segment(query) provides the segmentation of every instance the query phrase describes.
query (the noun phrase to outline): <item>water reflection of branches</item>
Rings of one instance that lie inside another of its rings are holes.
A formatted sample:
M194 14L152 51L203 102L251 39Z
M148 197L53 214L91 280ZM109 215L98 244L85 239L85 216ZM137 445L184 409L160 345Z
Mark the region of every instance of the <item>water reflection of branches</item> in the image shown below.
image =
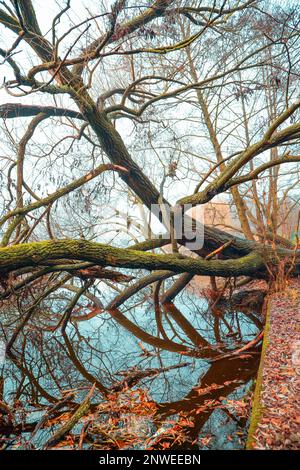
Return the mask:
M208 406L206 401L217 400L220 395L227 396L253 376L257 362L257 356L252 348L245 357L213 362L200 380L200 386L196 388L183 369L197 370L199 361L208 360L234 350L241 343L243 333L246 338L255 333L260 323L256 313L246 309L244 313L230 310L207 313L207 303L184 290L176 299L176 303L169 301L160 302L161 298L168 299L173 289L163 285L163 280L169 277L170 273L161 272L151 274L138 283L140 288L156 282L156 289L148 288L148 293L140 305L141 293L134 284L122 292L105 310L101 301L96 304L97 297L86 291L87 284L83 281L82 288L74 286L58 295L55 282L36 298L36 289L22 298L22 289L15 294L21 302L26 300L27 312L20 323L18 311L12 307L3 315L2 326L6 328L6 335L14 340L9 342L8 357L11 361L3 375L6 381L8 370L10 375L9 394L18 405L33 417L38 409L42 414L42 423L25 418L26 430L38 428L33 437L42 442L48 434L50 415L54 425L62 421L66 412L72 413L85 390L95 384L97 392L92 403L93 422L97 422L98 407L100 403L109 403L111 394L123 392L141 384L149 388L149 394L160 392L160 398L155 407L155 417L151 417L153 432L170 416L177 414L183 440L172 444L167 431L149 443L150 447L173 446L190 446L212 413L220 405ZM4 444L16 440L24 445L26 440L16 413L13 411L14 421L8 413L1 422L1 431L4 436ZM129 355L124 351L114 349L113 344L118 344L131 337L140 340L142 345L148 344L147 355L134 341ZM83 416L84 435L87 443L93 447L95 438L93 425L85 425L86 420ZM174 395L174 376L177 390L182 385L186 390L191 387L184 399L167 401ZM116 378L122 364L128 359L122 381ZM53 328L44 328L45 321L51 315L55 321ZM37 310L31 299L34 292L33 300L42 296L43 301ZM66 402L62 397L72 389L76 394ZM50 412L51 404L63 401L63 405ZM126 316L119 308L125 301L127 306ZM190 363L181 362L181 357L190 357ZM184 426L184 419L195 424ZM155 309L159 316L159 329L155 313ZM185 280L180 278L175 289ZM94 438L90 441L89 432L90 428ZM121 333L115 322L125 330ZM75 431L76 443L80 437ZM179 364L174 363L179 356ZM112 338L106 337L109 331ZM15 327L16 320L20 324Z

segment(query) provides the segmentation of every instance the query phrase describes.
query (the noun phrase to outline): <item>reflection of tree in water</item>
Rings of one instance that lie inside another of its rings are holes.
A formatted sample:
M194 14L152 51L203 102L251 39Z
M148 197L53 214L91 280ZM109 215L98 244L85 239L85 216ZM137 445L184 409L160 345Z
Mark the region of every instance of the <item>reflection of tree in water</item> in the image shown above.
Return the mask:
M8 304L3 298L2 311L2 337L7 343L7 359L2 370L1 409L1 429L3 446L39 447L60 445L103 449L124 448L190 448L199 446L198 436L205 424L214 418L216 409L223 410L223 414L239 428L246 424L246 419L241 420L226 408L226 398L234 393L239 397L245 392L244 386L254 377L258 365L259 331L260 319L253 309L236 310L232 304L210 310L206 301L185 291L176 298L176 305L170 300L158 303L159 283L153 290L139 291L120 310L125 290L105 310L96 294L87 293L87 283L80 289L70 285L70 291L58 290L57 283L62 281L53 280L52 287L40 286L34 291L20 290ZM219 422L219 433L225 432ZM90 390L91 398L85 399Z

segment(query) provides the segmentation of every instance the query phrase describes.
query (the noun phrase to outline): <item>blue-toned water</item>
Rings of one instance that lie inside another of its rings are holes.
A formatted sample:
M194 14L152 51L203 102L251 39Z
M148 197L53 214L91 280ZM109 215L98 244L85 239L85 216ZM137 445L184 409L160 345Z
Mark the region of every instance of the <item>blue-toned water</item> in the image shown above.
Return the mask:
M181 444L185 446L195 445L204 448L243 448L248 419L242 419L221 406L229 400L240 400L248 394L258 366L258 354L240 359L225 359L211 363L209 357L203 358L190 354L182 354L154 347L138 338L112 318L109 313L104 312L87 321L74 322L68 325L66 332L72 346L76 358L88 373L108 387L122 379L122 372L134 367L143 370L150 368L166 368L184 363L188 364L139 381L136 387L145 388L149 397L160 406L158 414L161 423L153 425L149 431L155 433L160 428L168 427L168 422L183 414L192 416L194 427L187 430L189 444ZM60 331L41 331L37 325L45 323L45 311L32 320L31 328L27 327L26 342L24 350L25 362L30 372L37 376L39 385L52 396L60 397L63 390L77 389L77 398L84 397L91 386L76 365L70 358ZM216 347L225 346L227 350L234 349L254 338L259 329L246 313L233 311L219 313L218 328L216 328L216 314L212 315L206 300L187 291L176 298L175 305L194 329L203 339ZM45 402L30 379L7 359L4 364L5 390L4 396L7 402L11 402L17 392L19 401L27 404L28 414L26 418L27 422L38 420L43 414L42 410L34 411L32 401ZM122 306L122 313L142 330L157 338L157 324L152 297L136 296ZM162 322L165 333L172 341L195 350L195 346L170 315L161 308ZM219 405L204 413L196 413L204 403L197 390L217 384L217 388L207 395L205 399L218 400ZM48 432L37 435L39 447ZM18 341L18 351L22 342L21 336ZM97 400L102 399L98 394Z

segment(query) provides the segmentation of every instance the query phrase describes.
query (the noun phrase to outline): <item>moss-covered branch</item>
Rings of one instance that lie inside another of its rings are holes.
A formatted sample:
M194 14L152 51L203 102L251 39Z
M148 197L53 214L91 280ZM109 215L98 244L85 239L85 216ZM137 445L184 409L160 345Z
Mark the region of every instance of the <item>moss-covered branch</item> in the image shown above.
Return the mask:
M260 252L254 252L240 258L232 260L205 260L201 258L196 259L176 254L160 254L146 253L129 249L119 248L83 240L73 240L68 239L64 240L36 242L11 246L0 249L0 271L9 272L22 267L44 264L49 260L67 259L89 261L101 266L111 266L136 269L156 270L160 269L172 271L176 273L189 272L194 274L213 275L224 277L233 276L255 276L265 270L265 262Z

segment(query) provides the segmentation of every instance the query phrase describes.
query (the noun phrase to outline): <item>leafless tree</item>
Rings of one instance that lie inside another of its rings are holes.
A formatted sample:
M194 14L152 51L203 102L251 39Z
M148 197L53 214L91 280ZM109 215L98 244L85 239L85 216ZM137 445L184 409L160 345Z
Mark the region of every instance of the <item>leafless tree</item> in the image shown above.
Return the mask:
M223 289L230 289L239 278L273 280L280 276L299 275L300 255L297 244L282 227L298 200L300 131L298 86L299 78L299 6L280 8L263 0L217 0L213 2L172 0L154 0L144 7L140 2L121 0L94 5L90 1L53 3L47 16L31 0L2 3L0 12L3 83L1 91L1 173L0 266L2 330L13 369L11 379L15 386L15 400L24 395L38 407L47 401L47 420L67 404L72 411L77 404L72 392L93 387L99 401L126 384L169 372L159 355L165 351L195 360L199 358L213 361L212 372L208 372L206 384L212 384L217 364L232 354L241 355L250 350L254 355L245 357L253 366L261 339L259 318L245 314L256 335L251 341L236 341L234 349L224 343L224 335L239 336L239 316L232 317L232 323L216 309L224 291L213 293L212 315L207 319L207 307L200 316L213 328L214 340L209 340L174 303L182 295L189 295L184 289L195 275L224 278ZM112 323L117 339L123 330L139 341L142 357L160 359L160 367L127 371L125 382L116 380L113 362L108 366L104 349L88 339L91 318L98 320L96 336ZM190 233L183 229L178 236L174 220L178 216L197 230L196 220L185 214L186 209L206 205L222 194L235 208L240 226L241 237L207 224L203 228L203 246L190 248ZM127 310L151 304L154 315L149 325L121 310L126 305ZM55 445L86 412L87 401L83 401L83 407L48 445ZM222 395L232 393L239 368L236 361ZM209 415L198 417L194 431L185 433L192 442ZM28 426L34 437L45 421ZM153 236L158 223L166 231L161 237ZM161 406L160 415L169 415L172 405ZM153 223L157 207L161 208L160 220ZM7 410L6 429L11 429L11 417ZM25 428L19 423L14 425L14 434ZM72 395L58 399L69 387ZM214 388L207 392L214 399ZM200 398L199 407L206 404Z

